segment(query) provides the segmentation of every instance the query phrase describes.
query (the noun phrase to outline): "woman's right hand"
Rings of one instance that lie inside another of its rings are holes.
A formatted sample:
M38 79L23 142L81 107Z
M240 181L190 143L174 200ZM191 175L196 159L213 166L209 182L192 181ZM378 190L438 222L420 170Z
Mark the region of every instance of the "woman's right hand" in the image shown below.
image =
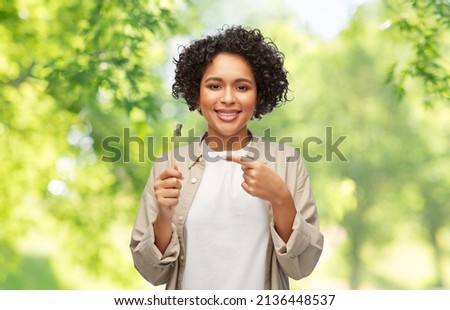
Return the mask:
M158 209L158 213L154 222L153 223L153 227L155 235L155 244L162 254L164 253L168 246L172 237L172 230L171 225L180 194L182 186L180 181L183 179L183 175L179 171L177 166L175 164L175 167L164 170L157 179L154 184L154 188Z
M173 168L169 168L165 170L161 173L157 179L154 184L154 189L158 207L159 210L158 215L163 220L167 221L171 221L173 216L175 212L175 207L177 206L180 193L182 187L181 182L183 176L178 169L177 165Z

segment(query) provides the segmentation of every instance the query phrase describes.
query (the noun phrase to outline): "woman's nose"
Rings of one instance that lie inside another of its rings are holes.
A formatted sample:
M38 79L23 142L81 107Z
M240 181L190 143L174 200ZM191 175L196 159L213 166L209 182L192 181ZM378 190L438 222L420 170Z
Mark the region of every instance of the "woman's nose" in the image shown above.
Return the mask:
M221 102L225 104L231 104L235 103L236 99L231 88L225 88L223 95L221 99Z

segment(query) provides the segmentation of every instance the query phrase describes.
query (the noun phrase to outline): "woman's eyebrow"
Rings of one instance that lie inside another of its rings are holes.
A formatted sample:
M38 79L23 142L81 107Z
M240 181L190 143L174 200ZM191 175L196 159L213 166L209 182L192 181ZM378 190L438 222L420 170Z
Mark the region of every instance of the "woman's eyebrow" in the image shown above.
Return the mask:
M214 81L219 81L219 82L223 81L223 79L218 77L210 77L206 79L205 82Z
M205 82L215 81L222 82L223 82L223 79L219 77L210 77L205 80ZM254 83L249 79L245 78L239 78L234 81L235 82L244 82L252 84Z
M234 81L236 82L246 82L250 84L254 84L253 83L250 79L244 78L239 78Z

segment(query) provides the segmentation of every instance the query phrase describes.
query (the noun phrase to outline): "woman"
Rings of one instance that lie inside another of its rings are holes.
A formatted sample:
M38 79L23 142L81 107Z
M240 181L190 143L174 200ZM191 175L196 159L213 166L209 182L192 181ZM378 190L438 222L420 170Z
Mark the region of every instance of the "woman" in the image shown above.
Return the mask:
M177 60L173 93L175 98L184 97L190 110L197 110L206 120L208 128L203 138L177 150L177 163L173 168L168 166L167 161L159 161L154 164L142 197L130 244L135 266L142 276L154 285L166 284L166 289L289 289L288 278L300 279L310 274L315 267L322 251L323 237L320 231L317 211L310 187L308 174L299 156L293 148L273 142L266 142L252 135L247 127L250 120L268 113L285 101L288 89L287 73L283 66L284 58L273 43L263 37L259 30L249 30L240 26L225 27L217 34L196 41L184 49Z

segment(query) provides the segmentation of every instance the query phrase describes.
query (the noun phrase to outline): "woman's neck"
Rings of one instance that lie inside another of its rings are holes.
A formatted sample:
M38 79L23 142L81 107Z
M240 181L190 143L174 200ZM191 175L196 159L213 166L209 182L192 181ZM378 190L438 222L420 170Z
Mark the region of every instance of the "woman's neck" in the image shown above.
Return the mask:
M251 142L252 136L248 130L248 135L244 136L235 136L224 138L219 137L215 136L210 136L208 133L205 138L205 142L210 149L214 151L235 151L243 148Z

